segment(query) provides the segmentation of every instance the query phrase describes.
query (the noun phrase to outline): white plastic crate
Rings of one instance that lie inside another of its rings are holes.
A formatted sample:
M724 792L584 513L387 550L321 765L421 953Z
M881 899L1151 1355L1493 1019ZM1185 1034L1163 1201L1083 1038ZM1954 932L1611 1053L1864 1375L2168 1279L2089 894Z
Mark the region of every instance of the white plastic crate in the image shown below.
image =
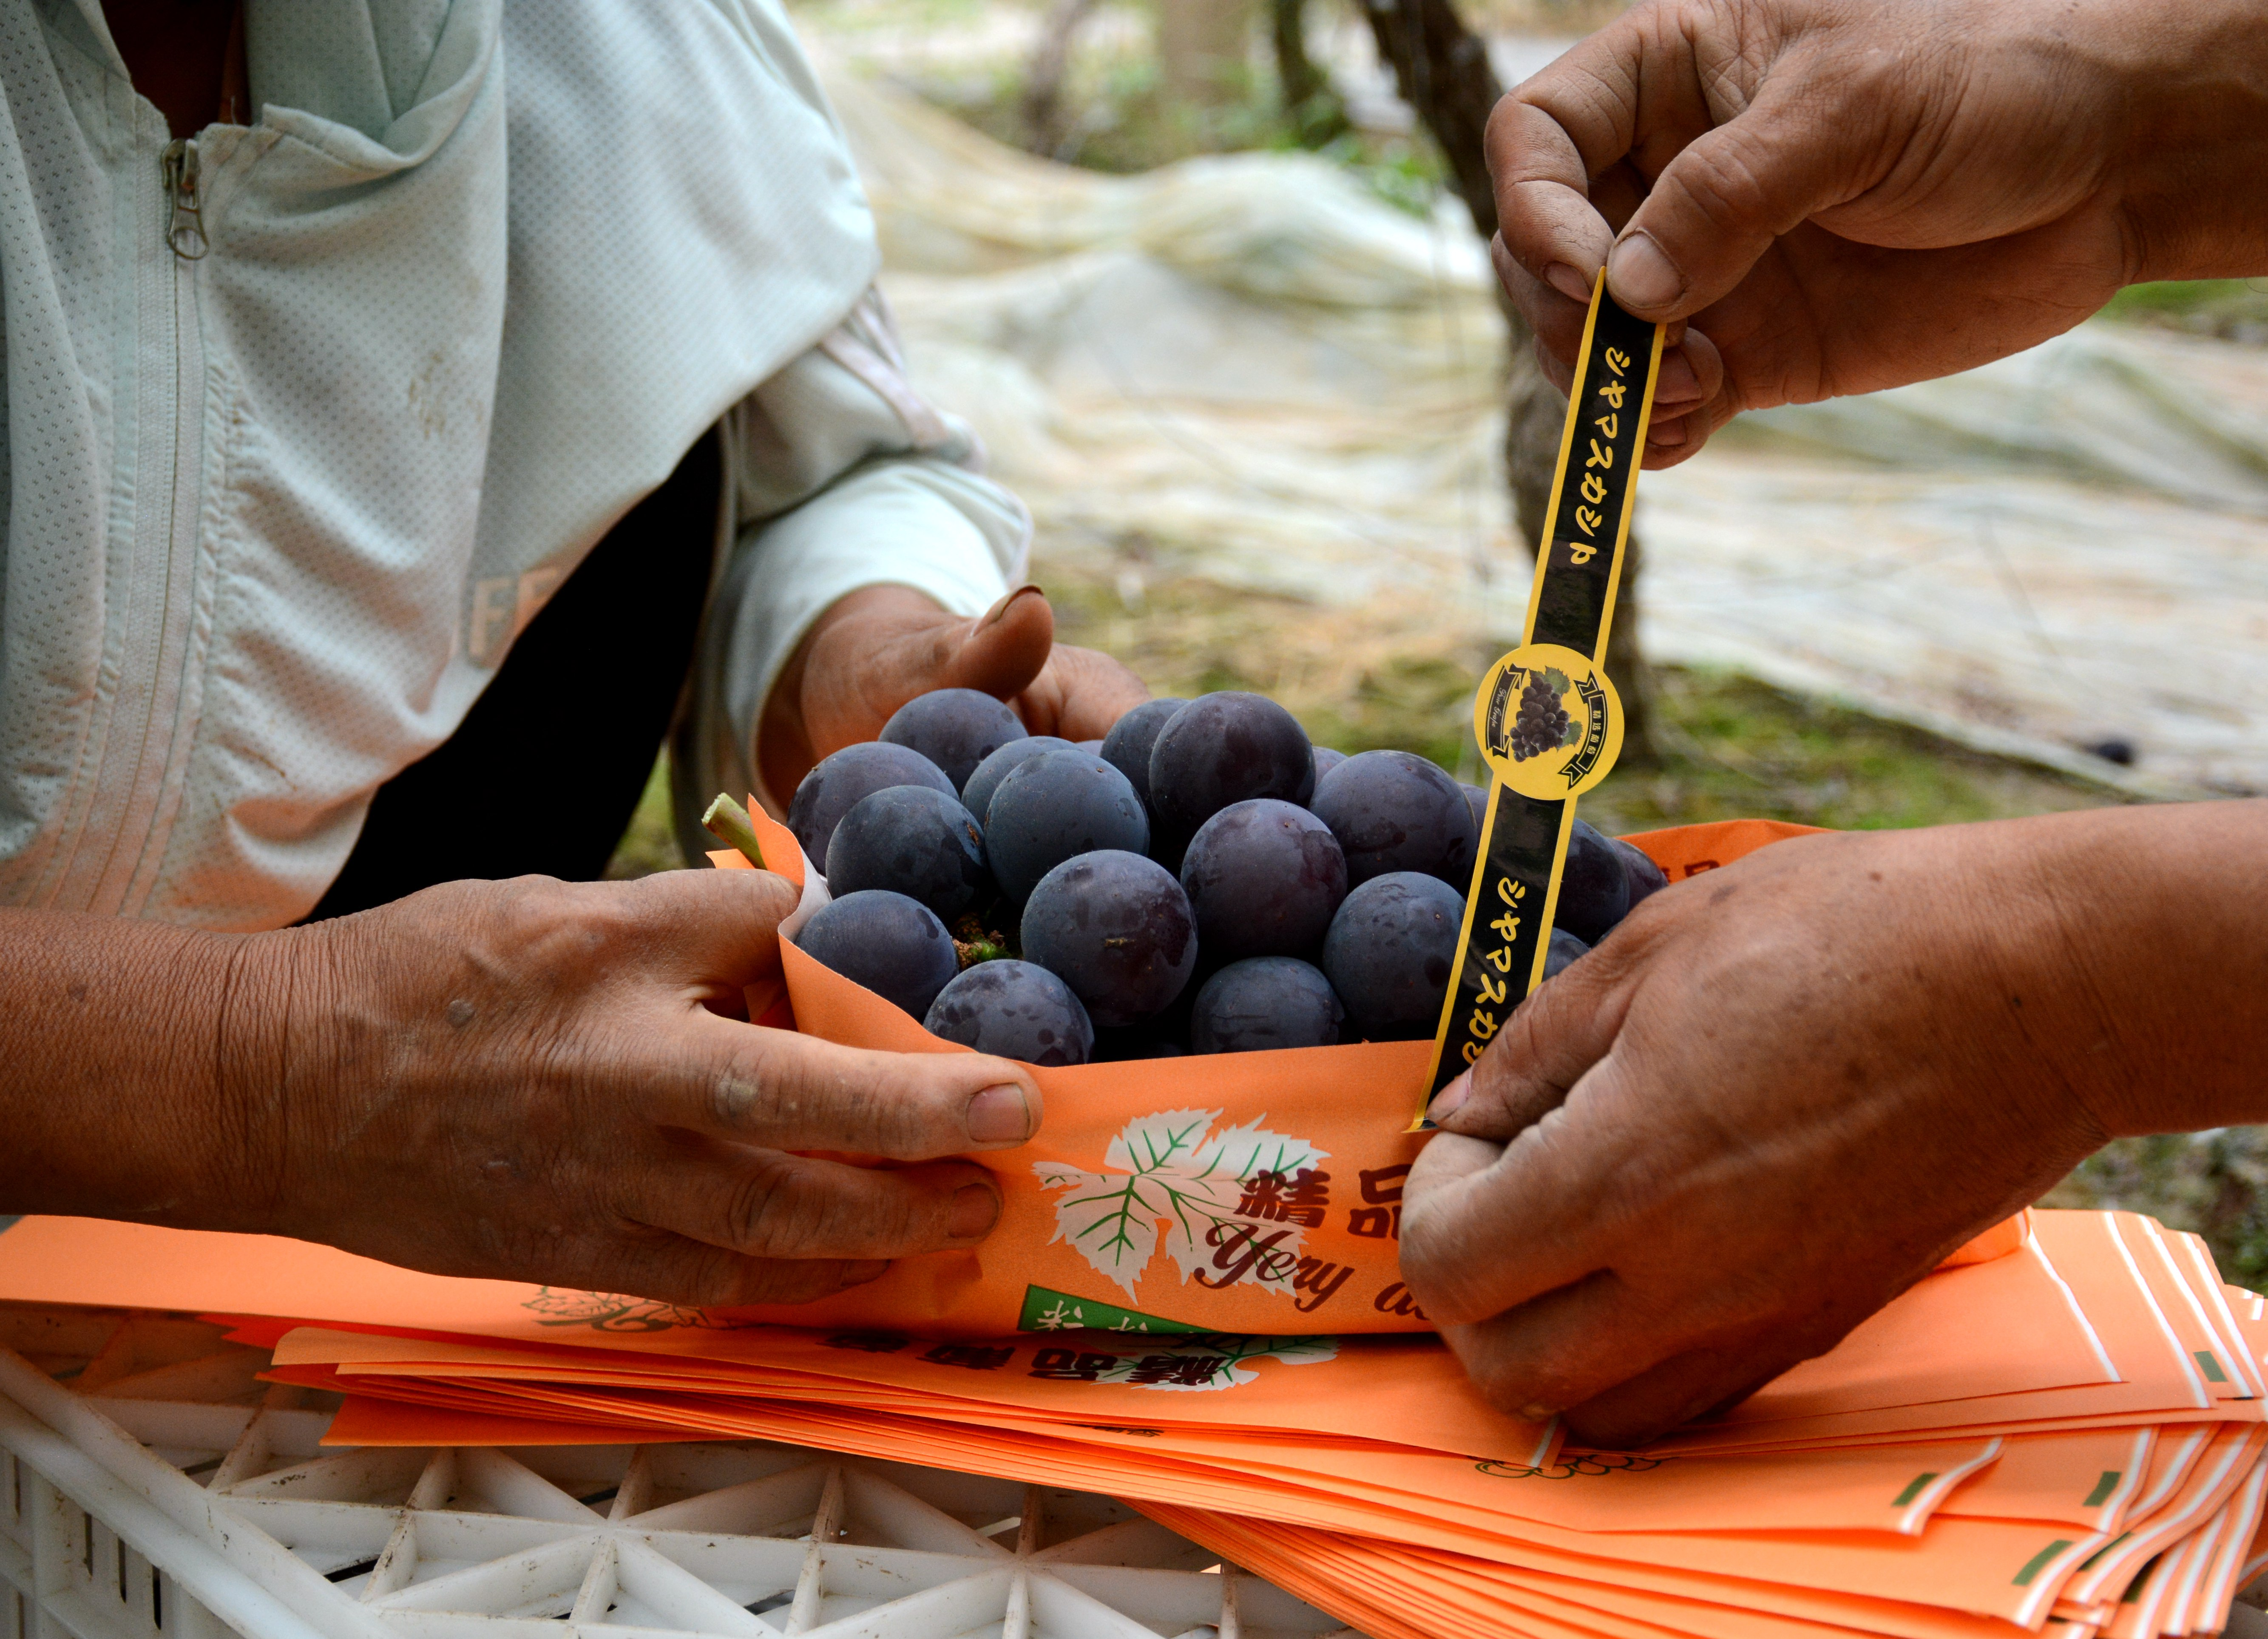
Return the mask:
M671 1639L679 1635L890 1639L1360 1639L1332 1618L1106 1497L762 1442L512 1449L320 1450L334 1398L256 1381L265 1353L222 1344L217 1329L177 1316L0 1306L0 1639Z

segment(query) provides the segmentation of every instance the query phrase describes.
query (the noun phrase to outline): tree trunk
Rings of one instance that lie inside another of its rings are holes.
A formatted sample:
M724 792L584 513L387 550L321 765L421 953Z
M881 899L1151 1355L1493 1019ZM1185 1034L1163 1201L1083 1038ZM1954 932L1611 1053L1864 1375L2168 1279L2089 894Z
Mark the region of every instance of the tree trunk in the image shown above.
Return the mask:
M1331 86L1328 77L1307 55L1305 33L1307 0L1270 0L1270 23L1283 107L1287 120L1300 144L1307 148L1320 148L1351 129L1343 103Z
M1028 150L1042 156L1054 156L1064 139L1061 99L1068 71L1071 42L1079 27L1096 6L1097 0L1053 0L1046 15L1027 73L1023 107Z
M1451 0L1360 0L1381 59L1392 66L1401 96L1410 104L1443 154L1454 186L1484 241L1494 240L1498 222L1485 161L1484 134L1489 114L1503 93L1482 39L1466 27ZM1517 529L1532 545L1542 538L1566 410L1566 398L1543 377L1534 358L1531 331L1499 289L1509 339L1506 461ZM1647 764L1655 757L1649 734L1651 686L1637 637L1639 542L1634 532L1628 541L1605 666L1625 709L1624 762Z

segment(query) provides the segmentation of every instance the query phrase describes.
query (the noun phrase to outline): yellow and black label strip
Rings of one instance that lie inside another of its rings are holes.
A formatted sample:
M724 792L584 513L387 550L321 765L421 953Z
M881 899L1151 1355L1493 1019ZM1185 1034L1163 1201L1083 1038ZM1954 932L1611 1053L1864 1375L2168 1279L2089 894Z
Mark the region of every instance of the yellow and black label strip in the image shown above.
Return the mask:
M1622 742L1621 709L1603 667L1663 343L1663 329L1628 315L1605 292L1603 273L1594 285L1521 646L1491 666L1476 698L1476 733L1492 778L1452 978L1439 1030L1424 1102L1477 1060L1520 1002L1541 980L1577 798L1605 777ZM1412 1125L1423 1125L1422 1102Z

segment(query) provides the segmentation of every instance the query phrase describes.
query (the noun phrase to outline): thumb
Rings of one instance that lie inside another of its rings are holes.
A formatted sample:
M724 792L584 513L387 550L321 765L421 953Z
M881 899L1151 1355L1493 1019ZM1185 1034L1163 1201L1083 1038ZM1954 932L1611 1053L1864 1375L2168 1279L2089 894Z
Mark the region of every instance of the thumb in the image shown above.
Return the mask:
M1473 1067L1445 1087L1427 1112L1444 1131L1498 1143L1506 1143L1563 1104L1573 1085L1612 1048L1628 1005L1629 987L1620 983L1629 965L1614 958L1621 953L1609 949L1587 954L1542 986L1514 1008L1505 1027Z
M1661 323L1694 314L1730 293L1779 238L1815 215L1855 198L1875 182L1879 145L1846 122L1824 123L1783 95L1763 98L1727 122L1694 137L1669 161L1616 240L1605 262L1609 287L1617 302L1638 317Z
M907 698L933 689L968 688L1009 700L1030 685L1046 665L1053 646L1054 623L1051 608L1040 587L1027 584L1008 594L981 616L942 631L910 637L900 659L907 674L901 681Z

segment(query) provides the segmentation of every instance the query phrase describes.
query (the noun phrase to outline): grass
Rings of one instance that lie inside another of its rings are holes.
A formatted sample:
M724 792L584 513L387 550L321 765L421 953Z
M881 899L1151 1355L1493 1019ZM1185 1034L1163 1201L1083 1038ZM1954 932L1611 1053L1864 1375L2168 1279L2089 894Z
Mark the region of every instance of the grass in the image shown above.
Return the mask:
M1285 151L1304 146L1297 122L1285 107L1272 71L1243 72L1221 101L1204 106L1169 98L1154 59L1145 55L1096 55L1084 62L1072 84L1065 134L1049 156L1065 163L1107 173L1132 173L1202 155L1254 151ZM1419 216L1431 213L1446 176L1436 150L1421 137L1397 132L1347 130L1314 150L1353 173L1384 200ZM917 85L924 98L1009 146L1025 147L1028 139L1022 104L1025 78L1020 65L974 81Z
M1198 103L1171 95L1150 42L1148 19L1120 5L1106 5L1075 38L1049 157L1086 169L1130 174L1203 155L1312 147L1366 181L1381 198L1418 215L1429 214L1440 196L1446 172L1431 142L1411 132L1343 129L1334 92L1298 113L1287 107L1264 36L1265 14L1255 6L1253 47L1246 63L1229 70L1217 96ZM1027 63L1019 55L976 61L946 60L925 68L900 64L892 72L924 99L1012 148L1027 148L1034 140L1025 106ZM801 21L835 34L856 55L858 33L846 20L862 17L868 26L883 15L928 16L941 4L952 4L964 25L977 13L962 0L913 0L915 11L885 2L880 7L803 4L796 8Z
M685 866L675 839L666 749L659 756L628 826L603 874L606 880L627 880Z
M2119 292L2103 311L2105 317L2257 345L2268 344L2268 278L2173 281L2132 285Z
M1442 611L1379 600L1352 610L1234 590L1195 577L1149 586L1130 604L1109 579L1068 565L1048 565L1042 574L1057 611L1059 640L1105 648L1127 661L1160 694L1190 695L1216 688L1247 688L1271 695L1298 715L1317 742L1350 752L1385 747L1416 751L1477 783L1470 713L1473 683L1500 646L1443 618ZM1728 817L1774 817L1839 828L1873 829L2034 814L2125 801L2117 793L2043 768L1979 753L1923 731L1787 694L1735 675L1659 668L1652 678L1657 757L1626 761L1583 805L1587 817L1616 833Z
M1057 612L1058 640L1106 650L1129 663L1160 695L1192 696L1216 689L1249 689L1282 701L1318 742L1348 752L1386 748L1413 750L1477 783L1470 719L1472 684L1498 647L1429 609L1381 599L1351 610L1225 587L1197 576L1162 580L1127 597L1115 576L1079 563L1052 562L1037 569ZM1916 728L1794 696L1735 675L1664 668L1652 674L1657 756L1631 758L1583 805L1587 818L1616 833L1732 817L1782 818L1836 828L1881 829L2034 814L2124 801L2119 794L2050 770L1971 750ZM659 764L607 875L619 879L677 865L665 763Z

